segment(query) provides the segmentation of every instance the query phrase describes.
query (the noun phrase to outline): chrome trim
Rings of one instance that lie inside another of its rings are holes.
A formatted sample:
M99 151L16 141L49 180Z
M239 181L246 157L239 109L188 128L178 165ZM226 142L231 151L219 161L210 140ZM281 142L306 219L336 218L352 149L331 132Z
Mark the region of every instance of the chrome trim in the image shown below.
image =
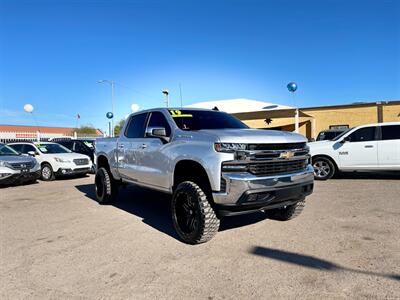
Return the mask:
M273 191L277 188L288 187L300 184L312 183L314 178L313 174L315 169L309 164L304 171L282 175L268 176L261 177L248 173L222 173L222 177L226 180L226 192L213 192L213 199L216 204L235 204L244 192L251 190Z

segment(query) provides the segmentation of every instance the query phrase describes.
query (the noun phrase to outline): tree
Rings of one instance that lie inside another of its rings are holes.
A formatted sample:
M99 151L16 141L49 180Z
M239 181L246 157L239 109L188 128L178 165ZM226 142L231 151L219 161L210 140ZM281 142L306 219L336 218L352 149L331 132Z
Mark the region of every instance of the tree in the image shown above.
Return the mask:
M75 132L79 135L83 135L87 134L89 135L93 135L97 134L97 132L96 128L93 127L93 125L88 124L90 125L83 125L79 128L75 128L74 131Z
M114 128L114 136L118 136L120 133L124 125L125 121L124 119L121 119Z

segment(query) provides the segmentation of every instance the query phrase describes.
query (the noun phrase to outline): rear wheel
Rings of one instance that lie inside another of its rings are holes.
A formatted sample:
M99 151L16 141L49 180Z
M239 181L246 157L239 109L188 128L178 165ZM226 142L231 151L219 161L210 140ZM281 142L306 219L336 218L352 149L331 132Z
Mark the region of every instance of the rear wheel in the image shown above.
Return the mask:
M292 219L298 216L302 211L305 205L305 201L303 200L291 205L280 208L268 210L265 211L267 218L275 220L283 221L287 221Z
M49 181L54 180L54 175L53 170L50 164L46 163L44 163L41 168L41 179L44 181Z
M95 180L96 197L98 202L101 204L105 204L113 202L116 198L118 193L119 184L112 178L112 175L104 168L99 168L96 173Z
M333 177L335 173L335 166L332 161L328 158L324 157L315 157L317 158L313 158L312 163L314 170L314 178L317 180L325 180L329 179Z
M171 204L172 217L174 226L179 236L185 243L192 244L198 244L206 242L213 238L218 231L220 222L209 202L206 195L198 185L190 181L186 181L179 184L174 192Z

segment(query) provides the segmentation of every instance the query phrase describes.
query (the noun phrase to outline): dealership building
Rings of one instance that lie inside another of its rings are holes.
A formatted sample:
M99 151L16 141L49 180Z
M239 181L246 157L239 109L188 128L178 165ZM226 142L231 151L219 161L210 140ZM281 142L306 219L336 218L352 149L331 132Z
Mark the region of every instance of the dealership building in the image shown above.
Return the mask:
M371 123L394 122L400 122L400 101L359 102L350 104L309 107L298 108L298 118L294 118L296 114L296 108L277 104L241 98L242 99L234 99L202 102L196 103L186 107L210 108L208 109L218 108L217 109L234 115L252 128L284 130L285 131L295 131L295 124L297 119L300 133L304 135L310 140L317 137L318 133L326 129L347 128Z

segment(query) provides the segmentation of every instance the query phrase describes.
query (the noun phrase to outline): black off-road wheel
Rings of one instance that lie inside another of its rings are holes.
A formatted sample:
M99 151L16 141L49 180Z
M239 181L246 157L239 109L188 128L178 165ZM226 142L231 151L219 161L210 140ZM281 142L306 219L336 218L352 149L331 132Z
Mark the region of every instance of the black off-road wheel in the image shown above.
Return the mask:
M175 229L179 236L185 243L192 244L199 244L211 240L218 231L220 222L216 215L214 210L211 206L204 191L195 183L188 181L186 181L179 184L174 192L171 204L172 218Z
M292 219L298 216L302 211L305 205L305 201L303 200L291 205L280 208L268 210L265 210L265 215L266 213L267 218L274 220L283 221L287 221Z
M312 165L314 169L314 179L317 180L327 180L333 177L336 171L336 169L334 163L328 158L324 157L316 157L312 159Z
M96 200L101 204L106 204L111 203L115 201L118 193L119 185L112 177L112 175L104 168L99 168L96 173L95 178Z
M52 168L50 164L46 163L44 163L41 167L41 180L46 181L51 181L55 179L54 173Z

